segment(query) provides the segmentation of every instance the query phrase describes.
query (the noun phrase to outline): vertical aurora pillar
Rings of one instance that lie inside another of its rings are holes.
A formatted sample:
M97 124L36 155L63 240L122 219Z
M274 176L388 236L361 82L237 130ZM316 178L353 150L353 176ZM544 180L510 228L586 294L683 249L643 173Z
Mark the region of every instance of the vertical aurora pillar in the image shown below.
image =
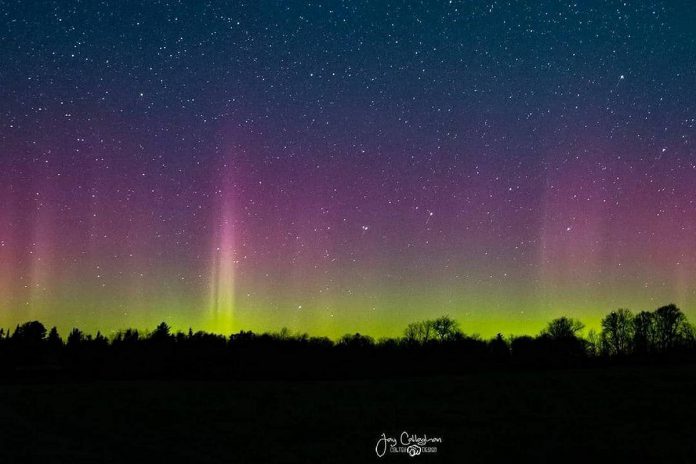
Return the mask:
M211 323L217 332L228 333L233 330L234 322L235 294L235 265L236 261L234 205L229 193L226 189L220 193L221 197L220 206L213 219L213 243L210 276L210 292L209 303Z

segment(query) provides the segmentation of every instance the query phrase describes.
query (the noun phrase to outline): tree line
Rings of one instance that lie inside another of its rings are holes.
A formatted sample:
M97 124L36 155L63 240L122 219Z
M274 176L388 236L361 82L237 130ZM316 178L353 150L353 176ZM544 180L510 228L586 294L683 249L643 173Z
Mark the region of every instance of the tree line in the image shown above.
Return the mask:
M286 329L273 333L258 334L244 331L227 336L199 331L175 332L163 321L151 333L128 329L107 337L98 332L93 336L75 328L63 340L55 326L49 330L39 321L31 321L17 326L13 331L0 329L0 378L41 376L55 378L87 377L92 378L188 377L217 378L340 378L362 376L391 376L464 373L473 369L547 367L576 367L628 363L696 361L696 331L679 308L672 304L653 310L634 314L625 308L612 311L602 319L600 331L591 330L583 335L584 325L576 319L565 317L554 318L537 336L497 336L490 339L465 334L457 321L448 316L408 324L401 337L376 339L359 333L346 335L337 340L292 333Z

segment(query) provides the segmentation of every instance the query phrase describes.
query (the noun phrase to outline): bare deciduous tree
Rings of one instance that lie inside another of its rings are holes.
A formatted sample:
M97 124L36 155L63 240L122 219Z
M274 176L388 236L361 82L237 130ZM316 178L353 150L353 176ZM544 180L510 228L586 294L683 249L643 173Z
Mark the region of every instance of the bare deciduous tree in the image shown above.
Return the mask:
M553 339L571 338L575 338L578 332L584 328L584 324L578 320L566 317L560 317L549 322L547 326L541 334L546 335Z
M608 314L602 321L602 330L601 339L603 351L611 355L623 355L631 352L634 335L634 317L630 310L621 308Z

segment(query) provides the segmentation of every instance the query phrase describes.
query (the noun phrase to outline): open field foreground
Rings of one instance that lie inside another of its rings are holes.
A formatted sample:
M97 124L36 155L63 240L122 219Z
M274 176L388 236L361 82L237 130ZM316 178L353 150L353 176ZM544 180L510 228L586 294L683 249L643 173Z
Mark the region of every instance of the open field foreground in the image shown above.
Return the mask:
M556 462L641 461L684 462L696 460L696 420L696 366L672 366L574 370L473 373L469 376L408 379L304 382L271 382L249 381L227 382L121 382L0 384L0 446L3 462L63 462L67 463L166 462L232 463L263 462L368 462L372 461L485 462L519 461ZM379 459L374 450L381 435L399 437L402 431L441 438L437 452L416 456L388 453Z

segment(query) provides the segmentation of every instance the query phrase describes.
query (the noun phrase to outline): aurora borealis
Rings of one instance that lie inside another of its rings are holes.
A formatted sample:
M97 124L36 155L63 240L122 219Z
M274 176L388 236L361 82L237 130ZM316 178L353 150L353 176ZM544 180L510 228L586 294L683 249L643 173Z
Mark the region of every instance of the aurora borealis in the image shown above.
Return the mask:
M176 328L220 331L288 329L330 336L356 331L376 336L398 335L407 322L449 313L467 333L536 333L548 319L565 313L595 327L602 315L621 306L641 311L672 302L696 318L696 31L690 2L383 2L379 1L281 2L0 2L0 327L37 318L64 331L74 326L107 332L127 327L146 328L165 320Z

